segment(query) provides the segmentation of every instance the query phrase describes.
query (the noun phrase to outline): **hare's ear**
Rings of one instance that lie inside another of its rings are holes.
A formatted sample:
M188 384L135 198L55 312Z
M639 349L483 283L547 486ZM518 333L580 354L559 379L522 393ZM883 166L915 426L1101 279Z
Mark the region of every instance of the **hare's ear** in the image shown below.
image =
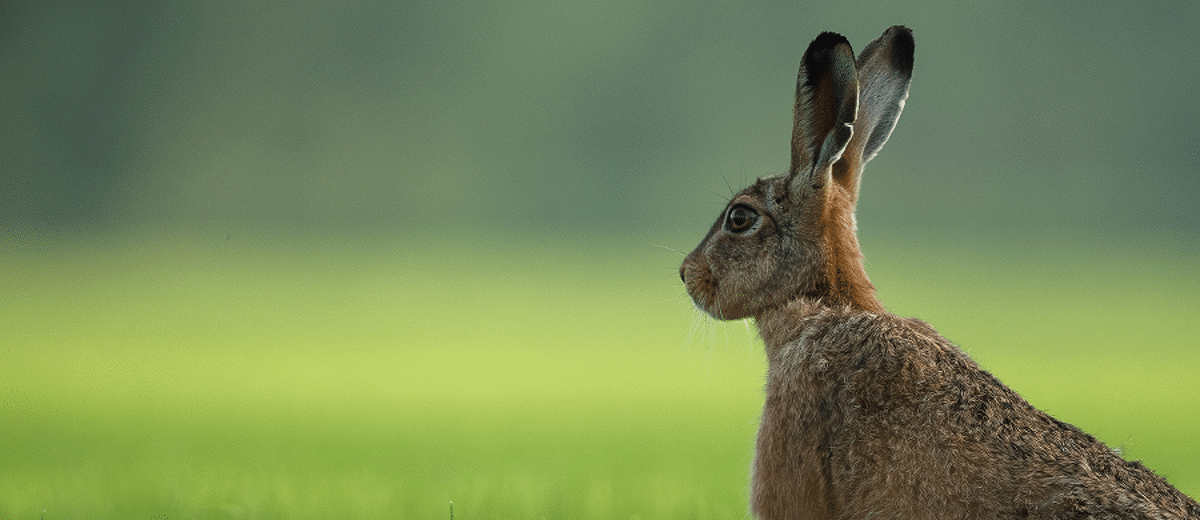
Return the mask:
M830 166L839 160L851 138L858 102L858 84L853 52L847 39L837 33L823 32L811 43L804 55L798 73L792 142L792 155L789 181L791 193L801 196L810 189L819 189L829 181Z
M847 189L853 199L857 198L859 181L864 165L874 157L886 142L895 126L903 108L908 94L913 65L914 42L911 30L903 26L893 26L885 31L881 37L868 44L857 58L857 68L860 93L860 102L851 141L841 159L833 168L833 179Z

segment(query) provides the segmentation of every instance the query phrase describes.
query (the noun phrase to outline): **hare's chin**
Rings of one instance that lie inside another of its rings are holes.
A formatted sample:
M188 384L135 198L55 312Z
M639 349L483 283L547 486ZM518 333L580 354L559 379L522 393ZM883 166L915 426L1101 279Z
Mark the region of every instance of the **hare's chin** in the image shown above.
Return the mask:
M696 308L708 314L713 314L710 303L710 298L706 298L704 294L696 294L689 290L689 295L695 308Z
M715 294L698 294L693 296L693 302L697 308L716 320L732 320L743 319L749 315L744 305L729 302L725 300L718 299Z
M715 296L711 294L706 294L702 291L689 291L694 307L711 317L719 320L723 318L718 306L714 304Z

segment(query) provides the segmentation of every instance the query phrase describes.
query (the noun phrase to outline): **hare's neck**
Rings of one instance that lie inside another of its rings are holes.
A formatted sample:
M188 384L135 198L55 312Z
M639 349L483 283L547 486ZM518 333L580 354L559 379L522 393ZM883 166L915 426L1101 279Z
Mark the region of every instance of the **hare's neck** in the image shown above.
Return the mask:
M826 337L832 334L840 336L862 328L863 319L872 320L885 312L871 311L844 304L831 304L824 300L802 297L781 306L770 309L759 314L756 318L756 324L768 355L768 362L773 364L780 358L786 359L795 357L797 353L796 348L805 349L818 338Z
M862 254L857 240L854 214L852 205L833 204L830 213L826 218L825 237L826 275L829 285L826 289L827 294L818 295L829 303L849 305L854 308L871 312L885 312L865 271Z
M856 235L852 206L847 205L845 211L837 211L838 204L834 204L834 210L827 214L823 231L824 281L812 292L798 294L791 300L779 306L767 309L756 316L757 325L769 353L776 348L796 341L802 337L806 329L811 329L818 323L857 314L883 314L887 312L876 296L875 291L866 274Z
M766 310L756 317L756 324L769 356L787 344L796 342L803 336L805 329L835 311L820 300L805 297L801 297L784 305Z

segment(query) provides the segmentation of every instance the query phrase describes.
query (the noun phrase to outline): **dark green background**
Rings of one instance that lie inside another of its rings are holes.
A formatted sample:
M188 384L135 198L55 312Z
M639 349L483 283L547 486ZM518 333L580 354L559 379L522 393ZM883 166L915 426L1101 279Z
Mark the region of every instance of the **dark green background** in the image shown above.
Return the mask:
M893 228L1004 230L1196 231L1200 222L1200 59L1200 5L1193 1L1105 2L738 2L544 1L480 2L419 0L400 2L5 2L1 24L0 222L23 226L133 225L164 222L235 228L258 225L477 228L600 233L702 231L732 188L785 168L795 70L804 47L822 29L843 32L858 49L892 23L911 26L917 39L916 70L908 105L889 146L867 171L859 222L868 233Z

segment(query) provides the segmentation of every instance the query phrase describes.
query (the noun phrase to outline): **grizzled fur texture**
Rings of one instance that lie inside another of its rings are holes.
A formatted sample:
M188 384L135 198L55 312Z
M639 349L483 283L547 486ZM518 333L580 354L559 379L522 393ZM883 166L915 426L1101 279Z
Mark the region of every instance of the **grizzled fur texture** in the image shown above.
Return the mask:
M760 519L1053 519L1200 518L1200 506L1139 463L1127 461L1095 438L1034 408L923 322L887 313L866 276L856 237L854 211L862 168L886 142L903 108L912 71L914 45L910 30L896 25L868 45L856 60L846 39L834 33L821 33L804 54L798 76L791 167L786 175L762 179L735 196L699 246L684 261L680 274L695 304L721 320L755 317L768 357L766 395L753 470L751 509Z

